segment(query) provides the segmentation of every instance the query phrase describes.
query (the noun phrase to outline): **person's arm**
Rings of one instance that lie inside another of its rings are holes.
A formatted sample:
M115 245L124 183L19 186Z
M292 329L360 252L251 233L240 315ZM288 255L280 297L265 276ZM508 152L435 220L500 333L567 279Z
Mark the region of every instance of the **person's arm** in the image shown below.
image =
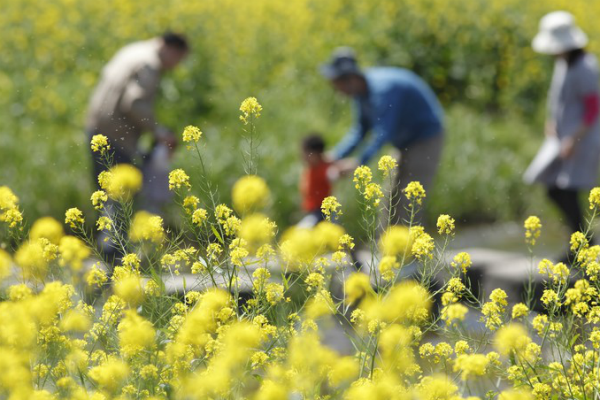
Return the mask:
M135 121L146 130L152 132L158 141L168 141L172 135L170 131L156 122L154 110L154 103L156 94L160 80L160 73L149 67L144 67L132 77L124 92L121 103L122 109L131 119Z
M363 116L357 101L354 106L354 124L345 136L335 147L332 152L334 160L339 160L348 156L358 145L365 137L369 129L368 123L364 115Z
M359 161L361 165L365 165L374 155L378 153L381 148L396 132L398 128L398 119L400 107L402 106L400 100L400 94L396 92L392 92L384 98L380 106L380 110L377 110L376 117L373 123L372 132L373 137L371 141L360 157Z

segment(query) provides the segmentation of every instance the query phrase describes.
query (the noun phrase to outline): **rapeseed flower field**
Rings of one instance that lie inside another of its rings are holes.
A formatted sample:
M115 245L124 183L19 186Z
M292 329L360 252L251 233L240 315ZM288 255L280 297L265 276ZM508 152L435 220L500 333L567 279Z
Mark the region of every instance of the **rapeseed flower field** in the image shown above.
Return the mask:
M390 213L389 192L383 183L397 163L391 156L382 156L375 171L363 165L355 171L353 181L363 232L375 261L370 267L357 264L352 257L356 242L335 219L344 212L345 204L332 196L322 203L327 220L310 229L292 228L278 234L278 227L268 216L269 205L275 200L267 182L256 170L241 175L233 187L232 206L221 203L209 180L202 179L205 154L212 152L198 127L188 125L181 134L196 168L172 170L169 183L184 224L175 230L165 226L162 217L132 208L133 199L140 186L140 173L131 165L117 165L98 176L100 190L85 195L100 215L89 225L80 207L67 208L62 222L48 216L35 221L29 231L25 228L28 215L12 188L0 185L0 278L3 282L0 291L0 397L10 399L416 399L424 400L461 399L591 399L599 396L600 307L599 302L600 246L589 243L589 231L575 233L570 241L575 261L569 266L543 259L535 272L543 277L543 294L538 300L530 289L524 299L511 299L502 288L477 297L466 274L472 264L470 254L463 252L447 258L447 247L457 230L454 217L441 214L431 231L410 221L407 226L390 226L379 236L381 214ZM352 354L343 354L325 344L323 336L331 323L342 326L353 346ZM241 124L260 137L256 124L264 111L255 97L242 102ZM107 241L123 254L112 266L102 261L93 237L96 230L107 232ZM523 239L532 253L544 227L539 217L531 216L524 222ZM404 191L413 216L427 195L418 181L409 183ZM88 145L110 163L110 148L102 135L94 137ZM600 211L600 187L589 193L590 226ZM165 278L187 276L178 292L168 291ZM478 316L482 323L475 332L467 326L468 315ZM409 278L399 276L412 265L418 271ZM247 159L247 166L261 165L258 159ZM199 197L190 193L199 184Z
M221 196L228 199L229 187L246 167L236 161L240 131L235 111L239 100L255 93L270 113L263 122L262 152L275 149L262 167L277 198L274 217L281 225L288 225L299 202L294 197L299 158L294 144L308 131L323 130L330 145L343 134L350 121L346 105L336 99L316 70L337 45L353 45L362 65L396 65L413 69L430 83L448 110L448 143L438 189L431 193L432 216L451 210L455 217L481 220L517 218L533 208L541 197L524 190L519 174L533 155L541 135L543 101L550 78L550 61L535 55L529 47L540 17L553 9L569 9L590 37L590 51L595 51L600 34L594 17L596 4L585 0L533 2L510 0L469 1L419 0L352 2L337 0L252 1L231 0L192 2L179 0L163 3L125 0L101 2L59 0L43 3L27 0L3 3L0 24L2 32L0 71L0 181L21 192L20 199L32 216L52 215L57 219L69 203L83 203L92 185L89 157L83 127L84 110L103 65L124 44L158 35L168 28L188 34L193 50L185 65L164 80L159 111L162 121L176 132L184 128L181 123L203 126L205 137L215 151L206 156ZM193 163L183 151L175 162L185 168ZM351 223L357 210L350 204L346 214ZM511 203L491 194L495 190L511 197ZM490 110L501 114L485 115Z

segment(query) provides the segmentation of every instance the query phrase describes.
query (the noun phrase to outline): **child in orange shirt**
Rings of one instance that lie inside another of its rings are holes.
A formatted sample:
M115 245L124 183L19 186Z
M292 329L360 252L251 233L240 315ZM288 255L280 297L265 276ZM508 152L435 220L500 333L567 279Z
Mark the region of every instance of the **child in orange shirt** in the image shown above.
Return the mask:
M325 160L324 155L325 144L322 136L316 133L312 133L303 139L302 146L303 159L305 163L305 168L302 174L300 185L300 189L302 197L302 208L306 213L305 217L298 223L298 227L313 227L325 218L321 210L322 200L331 195L331 181L334 179L335 171L330 162Z

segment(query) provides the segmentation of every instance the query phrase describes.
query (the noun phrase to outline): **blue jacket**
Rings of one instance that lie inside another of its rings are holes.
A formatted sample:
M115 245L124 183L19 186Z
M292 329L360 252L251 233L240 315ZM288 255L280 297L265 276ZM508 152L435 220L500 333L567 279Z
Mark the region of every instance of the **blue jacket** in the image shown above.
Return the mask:
M443 133L443 110L431 88L419 77L411 71L401 68L381 67L365 70L364 75L367 82L368 94L363 97L355 97L353 110L354 118L354 125L333 151L337 159L347 157L365 137L368 132L372 130L372 139L359 158L360 164L365 164L388 142L400 149L404 149L414 143Z

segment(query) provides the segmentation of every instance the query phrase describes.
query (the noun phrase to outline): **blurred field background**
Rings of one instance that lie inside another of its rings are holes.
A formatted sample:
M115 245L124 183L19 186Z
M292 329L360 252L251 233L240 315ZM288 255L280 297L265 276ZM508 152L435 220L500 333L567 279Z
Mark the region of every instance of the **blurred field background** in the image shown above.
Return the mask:
M240 101L249 96L256 96L265 109L257 124L262 140L259 172L269 183L275 199L271 215L282 226L295 222L299 216L298 175L301 167L299 140L309 130L323 131L329 144L334 144L350 125L349 104L334 93L316 70L338 44L356 48L363 66L392 65L413 69L432 85L447 110L447 144L435 191L431 195L429 216L448 212L460 221L475 222L518 219L532 211L542 215L549 210L540 188L529 188L521 182L522 173L542 140L545 98L553 61L535 54L529 47L540 17L551 10L570 10L590 37L592 52L599 47L600 27L596 22L600 5L584 0L529 2L513 0L379 0L356 2L345 0L252 0L157 1L107 0L102 2L69 0L36 1L32 0L3 1L0 23L0 184L10 186L20 198L28 222L46 214L61 219L65 209L76 205L90 212L89 197L93 188L88 147L82 130L87 101L104 64L125 44L160 34L168 29L186 33L193 46L192 54L182 67L164 78L158 110L161 120L179 134L187 124L197 125L204 131L205 155L212 179L219 186L223 201L228 201L231 184L242 174L241 147L242 126L238 119ZM336 191L345 207L346 226L351 227L354 215L350 179L336 186ZM182 146L173 164L195 174Z

